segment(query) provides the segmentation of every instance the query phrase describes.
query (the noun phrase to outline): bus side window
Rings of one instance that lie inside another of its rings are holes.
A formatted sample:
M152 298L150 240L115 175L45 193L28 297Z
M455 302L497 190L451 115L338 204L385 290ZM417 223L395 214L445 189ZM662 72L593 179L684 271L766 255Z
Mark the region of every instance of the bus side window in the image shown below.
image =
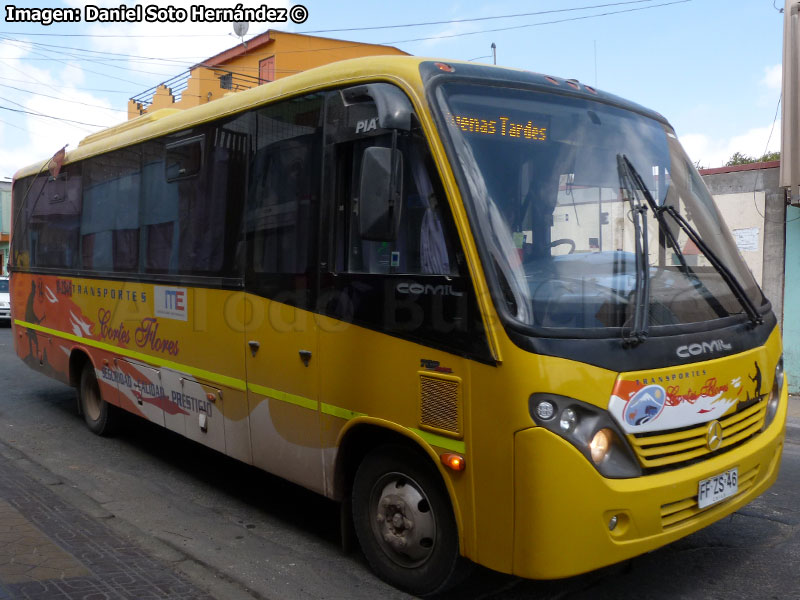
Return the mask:
M177 186L165 184L165 152L163 143L159 141L145 143L143 149L142 185L143 190L141 212L141 244L144 256L143 263L143 271L149 273L178 273L178 240L179 228L178 191Z
M239 239L249 138L246 134L228 129L224 124L218 122L201 128L179 132L168 137L143 144L142 173L141 223L142 271L150 273L164 273L207 276L235 277L241 274L235 259L236 245Z
M81 245L82 267L89 270L99 271L134 272L138 270L139 252L139 205L141 177L140 173L141 147L135 146L88 159L84 162L83 183L83 208L81 220Z
M203 165L204 142L205 140L203 135L198 135L188 139L178 141L166 145L165 175L166 179L169 183L182 179L195 176L199 173Z
M415 123L411 132L397 132L396 146L401 155L399 162L402 180L396 188L401 191L399 206L393 208L399 215L391 240L372 240L360 235L359 214L364 203L371 199L360 197L362 169L366 149L374 147L391 148L393 143L393 133L378 129L374 134L344 141L333 145L329 152L333 157L336 210L334 214L335 226L335 270L341 272L378 274L441 275L458 275L458 270L451 241L457 239L450 223L444 191L424 139ZM370 121L374 106L368 104L357 107L361 113L355 119L359 121ZM333 106L330 112L343 109Z
M81 164L73 164L64 168L56 178L51 177L46 173L39 176L31 189L23 209L26 218L21 218L20 222L28 226L27 236L23 228L20 232L21 242L17 247L22 248L28 245L30 266L61 268L74 268L78 264L79 235L81 204ZM20 184L20 189L26 189L32 183L29 179Z
M321 127L322 95L315 95L287 100L245 113L229 125L233 129L246 131L252 139L252 152L248 167L246 199L246 275L248 288L267 297L298 306L308 306L316 261L316 245L320 190Z

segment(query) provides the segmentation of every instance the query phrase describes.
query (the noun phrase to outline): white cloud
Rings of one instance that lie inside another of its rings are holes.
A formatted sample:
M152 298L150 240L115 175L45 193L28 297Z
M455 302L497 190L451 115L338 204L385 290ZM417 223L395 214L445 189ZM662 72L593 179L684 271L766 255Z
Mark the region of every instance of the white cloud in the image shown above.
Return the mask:
M764 75L761 80L760 83L770 89L780 91L782 86L782 64L779 64L764 68Z
M105 127L126 119L126 112L114 111L109 101L79 89L85 80L83 69L77 62L51 63L55 68L47 70L34 65L47 63L36 63L25 59L37 57L29 43L0 42L0 108L0 119L4 122L0 133L0 177L11 176L20 168L48 157L65 144L76 147L79 141L99 127L70 124L67 119ZM48 116L36 116L33 112Z
M712 139L706 134L688 134L680 136L680 140L691 160L707 168L721 167L734 153L738 152L754 157L762 156L766 152L780 151L780 121L776 121L774 130L772 125L751 129L745 132L726 139Z

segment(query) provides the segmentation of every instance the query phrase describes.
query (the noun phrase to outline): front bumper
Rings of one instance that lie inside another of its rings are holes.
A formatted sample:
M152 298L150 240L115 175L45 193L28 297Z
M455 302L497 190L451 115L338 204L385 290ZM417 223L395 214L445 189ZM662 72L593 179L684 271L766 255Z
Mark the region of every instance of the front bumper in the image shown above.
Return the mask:
M667 544L702 528L739 509L765 491L777 478L785 434L788 386L784 386L780 407L773 422L766 431L737 448L697 464L663 473L631 479L607 479L601 476L580 452L566 441L542 428L525 429L515 435L515 517L513 573L526 578L551 579L572 576L625 560ZM733 468L739 468L739 493L731 498L702 510L695 506L699 481ZM616 528L610 532L608 524L613 515L619 519Z

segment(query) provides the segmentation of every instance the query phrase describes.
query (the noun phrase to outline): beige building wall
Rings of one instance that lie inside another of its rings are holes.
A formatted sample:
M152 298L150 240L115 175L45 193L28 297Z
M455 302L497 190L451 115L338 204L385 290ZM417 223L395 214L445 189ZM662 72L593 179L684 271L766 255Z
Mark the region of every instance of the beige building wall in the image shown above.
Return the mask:
M726 223L733 235L740 252L759 285L763 286L764 231L765 191L734 193L714 195L714 200Z

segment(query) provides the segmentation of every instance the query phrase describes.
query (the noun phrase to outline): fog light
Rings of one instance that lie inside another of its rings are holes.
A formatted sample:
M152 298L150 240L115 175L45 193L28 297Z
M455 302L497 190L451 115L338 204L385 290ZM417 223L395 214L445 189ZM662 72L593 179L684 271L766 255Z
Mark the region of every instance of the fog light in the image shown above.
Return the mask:
M611 446L611 440L612 432L608 429L602 429L597 431L590 444L590 450L592 459L596 464L600 464L606 456Z
M549 420L554 416L555 412L555 407L551 402L547 401L541 401L536 407L536 412L538 417L543 420Z
M619 516L615 515L609 520L608 527L611 532L615 529L618 523L618 517Z
M575 426L577 422L577 416L574 410L567 408L561 412L559 424L560 428L565 432L571 431Z

